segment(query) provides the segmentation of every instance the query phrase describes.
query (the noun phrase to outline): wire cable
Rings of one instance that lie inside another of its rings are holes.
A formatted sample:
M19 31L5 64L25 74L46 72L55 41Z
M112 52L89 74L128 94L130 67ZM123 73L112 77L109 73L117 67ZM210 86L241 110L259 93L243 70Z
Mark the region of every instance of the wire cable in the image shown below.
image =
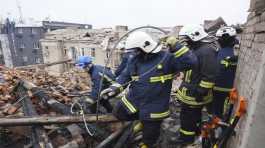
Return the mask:
M106 60L106 62L103 70L101 79L100 81L99 90L98 94L102 91L104 76L106 72L106 67L109 65L111 57L112 57L113 53L113 52L117 47L122 40L135 31L142 29L154 29L158 30L164 34L167 35L167 32L164 30L160 28L153 26L141 26L143 27L138 27L131 30L122 36L116 43L113 47L111 51L110 49L110 53ZM97 102L96 111L96 116L97 120L95 121L98 121L99 106L100 100L100 95L98 95ZM143 74L144 75L139 76L139 78L144 76L153 70L157 65L153 66L155 67L150 68L150 70L149 70ZM158 64L159 64L166 58L166 54L162 59ZM159 45L159 44L152 50L152 51L156 49ZM128 83L128 84L134 81L135 80L133 80Z

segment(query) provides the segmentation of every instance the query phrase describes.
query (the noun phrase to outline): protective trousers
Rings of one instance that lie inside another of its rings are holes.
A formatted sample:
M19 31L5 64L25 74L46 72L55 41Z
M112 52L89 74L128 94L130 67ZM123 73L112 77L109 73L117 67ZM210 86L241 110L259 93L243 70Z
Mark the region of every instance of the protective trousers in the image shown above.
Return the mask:
M181 104L181 109L180 116L181 126L179 131L180 135L180 140L184 142L191 142L191 144L194 140L195 136L199 134L200 132L200 125L201 121L202 113L201 113L203 106L189 106L185 104Z
M157 120L153 121L149 120L142 120L144 121L140 121L143 125L143 143L149 148L153 148L156 142L159 137L160 133L160 128L162 121L163 120ZM114 116L116 116L119 120L126 121L130 121L139 120L139 113L129 114L124 106L120 103L118 103L113 112Z
M223 118L224 107L224 103L225 101L229 96L229 92L213 91L213 99L214 97L211 107L212 114L213 114L219 117L219 118Z

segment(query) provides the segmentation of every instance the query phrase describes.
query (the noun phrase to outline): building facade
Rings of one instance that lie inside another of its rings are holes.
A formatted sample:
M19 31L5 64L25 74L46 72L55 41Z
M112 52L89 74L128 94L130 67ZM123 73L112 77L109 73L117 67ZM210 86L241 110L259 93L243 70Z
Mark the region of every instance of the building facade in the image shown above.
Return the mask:
M79 56L88 55L94 57L94 64L104 65L106 64L106 60L110 57L110 60L108 66L114 69L120 64L120 51L118 48L113 51L111 58L110 55L111 51L114 45L119 38L123 33L127 31L127 29L116 29L114 30L110 28L100 29L85 29L69 28L67 29L63 29L52 31L46 33L44 39L41 39L40 41L43 51L44 63L48 63L65 60L66 59L72 59L73 62L75 62ZM61 65L56 65L48 67L47 70L50 74L58 75L63 72L68 71L73 67L73 65L67 64L59 64Z
M61 29L69 27L80 28L86 28L91 29L93 25L85 24L80 24L63 22L45 21L37 23L23 24L16 24L8 19L1 24L0 33L1 34L0 39L0 64L4 64L9 67L16 67L30 65L39 64L44 62L42 50L40 44L40 39L44 38L45 33L51 30Z

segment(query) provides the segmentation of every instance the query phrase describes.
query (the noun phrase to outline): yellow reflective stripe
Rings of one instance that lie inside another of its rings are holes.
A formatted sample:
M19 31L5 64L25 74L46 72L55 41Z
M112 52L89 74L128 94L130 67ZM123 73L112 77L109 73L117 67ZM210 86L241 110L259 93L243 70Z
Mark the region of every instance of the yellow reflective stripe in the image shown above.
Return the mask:
M212 96L209 95L204 97L204 101L202 102L197 102L195 98L190 96L185 95L179 90L177 90L177 92L176 96L178 100L186 104L197 106L198 105L203 105L211 102L212 100Z
M175 57L179 57L183 55L184 54L189 51L189 48L185 46L182 47L182 48L175 52Z
M207 82L202 80L199 85L202 87L207 88L213 88L214 84L215 83L209 82Z
M188 82L189 84L190 81L192 70L188 70L187 72L186 70L185 77L185 82Z
M151 83L156 82L162 81L161 82L163 83L167 80L169 80L173 78L173 74L167 74L169 75L165 75L154 77L150 77L150 82L153 82Z
M221 60L221 64L225 65L225 67L228 67L229 64L230 63L224 60Z
M105 74L104 77L107 81L113 84L114 83L116 82L114 81L109 77ZM99 74L100 76L104 76L103 75L100 71Z
M177 96L181 96L179 97L184 98L187 100L191 101L195 101L195 99L196 98L192 97L182 94L184 93L179 90L177 90Z
M132 113L136 113L136 111L137 111L131 103L127 100L125 96L123 96L121 100L122 100L122 101L130 111Z
M183 87L182 89L182 93L185 97L187 93L187 88L185 87Z
M224 92L229 92L233 89L231 88L229 88L217 87L216 86L212 89L214 90Z
M230 120L230 124L234 124L233 123L235 119L235 117L232 117Z
M184 130L181 128L178 130L185 135L192 136L196 134L196 133L192 131L188 131Z
M191 74L192 70L189 70L188 73L188 77L187 82L189 83L190 82Z
M150 116L152 118L164 118L169 116L170 115L170 111L168 109L168 111L160 113L151 113Z
M139 76L133 76L130 78L134 81L138 81L139 80Z
M229 101L229 97L226 97L225 99L223 112L225 113L228 112L229 107L230 105Z
M188 71L186 71L185 76L185 82L188 82Z
M143 123L140 121L136 123L133 127L133 133L138 133L140 130L141 132L144 127Z
M238 65L237 64L236 62L229 62L225 60L221 60L221 64L224 65L226 66L224 67L228 67L229 65L234 66Z

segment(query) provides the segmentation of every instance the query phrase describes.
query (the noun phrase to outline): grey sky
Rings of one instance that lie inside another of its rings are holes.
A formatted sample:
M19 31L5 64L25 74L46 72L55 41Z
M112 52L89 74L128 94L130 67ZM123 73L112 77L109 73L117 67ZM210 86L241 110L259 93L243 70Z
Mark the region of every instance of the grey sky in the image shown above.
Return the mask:
M172 26L193 23L191 24L201 23L206 19L215 19L219 16L222 16L229 24L242 23L246 22L247 12L249 6L250 0L19 0L21 5L24 18L28 18L31 17L37 20L41 20L50 15L51 20L66 21L92 24L95 28L102 27L110 27L116 25L128 25L132 27L144 25L166 26ZM6 17L8 13L17 18L18 16L18 9L16 4L16 0L0 0L0 17Z

